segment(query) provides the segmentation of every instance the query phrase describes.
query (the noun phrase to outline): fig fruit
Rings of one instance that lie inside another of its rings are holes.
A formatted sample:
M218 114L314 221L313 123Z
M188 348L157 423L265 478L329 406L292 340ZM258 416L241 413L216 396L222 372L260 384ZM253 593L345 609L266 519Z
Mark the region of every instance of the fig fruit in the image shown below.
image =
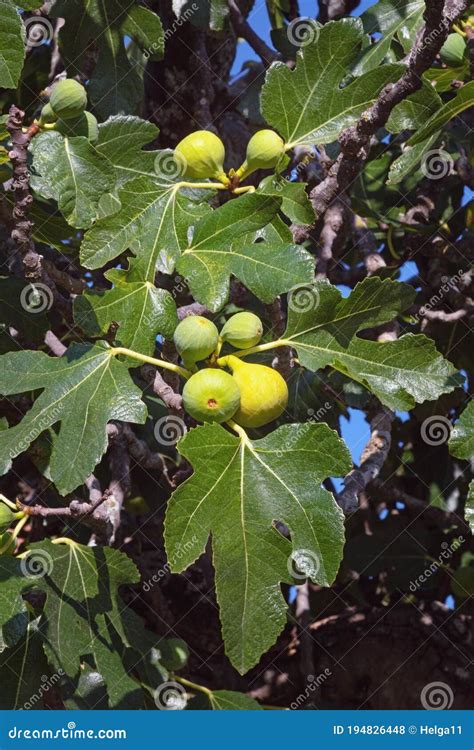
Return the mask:
M451 33L441 49L440 54L441 61L445 64L451 67L457 67L462 65L466 50L466 43L461 35L457 33Z
M39 121L40 128L46 124L51 124L56 122L57 116L51 107L50 103L46 103L42 108Z
M16 520L23 518L24 514L22 511L15 512L3 502L0 501L0 533L4 533Z
M95 117L91 112L85 111L80 117L68 119L65 120L61 118L57 120L54 129L61 133L63 135L68 137L83 136L93 143L97 142L99 135L97 119Z
M244 427L257 428L271 422L282 414L288 402L288 390L287 385L280 373L268 366L245 362L232 355L223 358L218 362L231 369L233 378L240 389L240 406L233 417L235 422Z
M236 380L229 374L223 370L207 368L199 371L190 377L183 389L183 402L185 410L198 421L221 423L231 418L239 407L240 399L240 392Z
M216 348L219 336L216 326L209 320L201 316L188 316L181 321L176 328L174 334L174 342L178 351L186 365L192 365L198 361L206 359Z
M246 349L255 346L261 339L263 332L263 328L262 323L258 316L251 312L246 311L235 314L227 320L221 332L220 336L221 340L238 349Z
M212 178L228 184L229 180L224 172L225 147L220 138L210 131L200 130L192 133L180 141L174 151L176 160L182 167L184 177L198 179Z
M168 638L159 643L159 649L161 653L161 661L169 671L173 672L183 668L187 663L189 656L189 650L187 645L183 640L176 638Z
M87 94L85 88L79 83L73 79L66 79L59 81L53 85L50 98L50 105L57 117L62 119L77 118L83 113L87 105Z
M282 138L275 132L269 129L263 129L254 134L249 141L247 146L246 159L236 172L239 180L243 180L258 169L269 169L275 167L278 162L285 152L285 144Z

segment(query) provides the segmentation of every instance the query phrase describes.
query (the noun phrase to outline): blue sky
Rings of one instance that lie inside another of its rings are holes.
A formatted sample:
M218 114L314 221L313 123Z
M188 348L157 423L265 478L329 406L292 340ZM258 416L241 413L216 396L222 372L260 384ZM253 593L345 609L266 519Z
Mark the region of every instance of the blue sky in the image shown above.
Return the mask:
M255 31L271 46L270 33L270 26L264 0L257 0L248 18L250 24ZM241 69L243 63L247 60L254 59L258 59L253 51L246 42L241 42L239 45L236 58L233 69L233 73L238 73ZM299 5L300 16L313 18L315 17L317 4L314 0L300 0ZM353 15L360 15L367 8L375 4L375 0L362 0L359 7L354 11Z

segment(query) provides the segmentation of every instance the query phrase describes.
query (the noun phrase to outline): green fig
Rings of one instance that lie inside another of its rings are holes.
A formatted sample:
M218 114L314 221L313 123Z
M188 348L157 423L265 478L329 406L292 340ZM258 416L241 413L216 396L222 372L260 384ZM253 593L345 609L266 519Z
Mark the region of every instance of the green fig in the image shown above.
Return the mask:
M445 64L451 67L458 67L463 64L466 48L466 43L462 36L457 33L451 33L441 49L440 54L441 61Z
M273 368L263 365L244 362L232 354L219 360L219 364L228 367L232 372L232 376L240 389L240 407L232 418L236 423L244 427L255 428L260 427L272 421L281 415L285 409L288 402L288 387L282 376Z
M42 108L39 120L40 127L46 125L55 123L57 120L57 116L51 107L50 103L46 103Z
M217 347L219 335L216 327L213 322L201 316L188 316L181 321L176 328L174 334L174 342L177 349L186 365L193 365L198 361L203 360L210 356Z
M91 112L86 111L77 118L63 119L58 119L54 127L58 132L67 137L82 136L86 137L92 143L97 142L99 136L97 119L95 117Z
M230 419L239 407L240 399L240 391L235 379L225 371L217 369L206 368L199 371L190 377L183 389L183 402L185 410L198 421L221 423Z
M0 501L0 533L4 533L15 521L20 519L24 517L24 513L21 511L16 512L11 509L5 502Z
M259 317L252 312L244 311L235 314L228 319L223 328L220 335L221 340L238 349L246 349L255 346L261 339L263 332L263 326Z
M247 146L246 159L236 172L239 180L243 180L258 169L270 169L275 167L285 152L285 144L282 138L275 132L269 129L263 129L254 134L249 141Z
M83 113L87 105L87 94L85 88L78 82L73 79L66 79L59 81L53 85L50 98L50 105L57 117L62 119L77 118Z
M70 137L79 136L87 137L89 140L94 141L98 139L98 124L94 115L87 111L82 113L79 117L66 119L59 118L54 125L54 129L61 133L62 135Z
M161 653L161 661L168 670L173 672L183 668L187 663L189 656L189 650L187 644L183 640L176 638L167 638L159 643L159 649Z
M224 171L225 148L223 143L219 137L210 131L200 130L192 133L181 140L174 150L175 159L182 168L184 177L196 179L216 179L226 184L230 183Z

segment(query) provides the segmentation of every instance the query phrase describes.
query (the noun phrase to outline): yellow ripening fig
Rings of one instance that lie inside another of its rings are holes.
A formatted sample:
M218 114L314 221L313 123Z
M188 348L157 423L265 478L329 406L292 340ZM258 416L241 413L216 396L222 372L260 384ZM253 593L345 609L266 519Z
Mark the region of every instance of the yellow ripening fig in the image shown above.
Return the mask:
M275 167L285 152L285 144L282 138L275 131L268 129L263 129L254 134L249 141L247 146L246 159L236 172L239 180L243 180L258 169L270 169Z
M184 177L196 179L217 179L226 185L229 181L224 171L225 148L223 143L219 137L210 131L200 130L192 133L180 141L174 150L175 158L181 168Z
M198 421L222 423L232 418L239 406L240 400L240 391L234 378L226 372L218 369L206 368L195 373L186 383L183 389L183 404L186 411Z
M245 311L234 314L227 320L221 332L220 339L237 349L246 349L255 346L261 339L263 332L263 326L259 317L251 312Z
M174 343L186 366L191 365L210 356L216 348L218 343L219 337L218 331L213 322L201 316L188 316L181 321L176 328L174 334Z
M222 364L232 370L232 375L240 390L240 407L234 415L233 420L242 427L255 428L260 427L272 421L281 415L285 409L288 402L288 390L286 382L280 374L272 368L264 365L248 363L232 355L220 359L218 364Z
M83 113L87 105L87 94L85 89L80 83L73 79L66 79L59 81L53 85L50 98L50 105L57 117L62 119L77 118Z

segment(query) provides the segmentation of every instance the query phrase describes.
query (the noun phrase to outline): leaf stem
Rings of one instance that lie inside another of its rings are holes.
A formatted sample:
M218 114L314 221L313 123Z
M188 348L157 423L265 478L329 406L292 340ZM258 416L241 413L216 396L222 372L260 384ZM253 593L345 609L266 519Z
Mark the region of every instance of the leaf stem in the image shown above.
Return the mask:
M178 373L182 377L187 380L191 377L192 373L188 370L173 363L147 356L129 349L122 347L112 347L111 352L112 356L123 355L150 364Z
M68 545L72 548L81 546L78 543L71 539L66 537L60 537L52 540L50 541L54 544L64 544Z
M244 443L249 443L250 441L248 436L246 432L241 426L237 424L231 419L227 420L226 424L235 432L236 432Z
M7 505L11 510L15 511L19 510L15 504L2 494L0 492L0 501Z
M256 188L252 185L248 185L250 186L244 186L238 187L233 190L234 195L239 195L245 193L251 193L256 191Z
M200 183L196 183L184 181L177 183L177 189L186 188L204 189L217 190L227 190L228 186L222 183L209 182L209 183L204 182Z
M13 541L15 541L24 525L28 522L29 518L27 515L23 515L16 525L14 529L9 537L10 537L6 543L0 547L0 555L2 555L11 545Z
M175 680L179 682L185 686L203 693L210 699L212 698L212 691L204 686L194 683L181 676L173 675Z
M250 355L256 353L270 350L271 349L283 346L291 346L291 340L285 339L278 339L271 342L266 342L266 343L257 345L248 349L239 351L232 352L232 356L238 358L242 358ZM225 357L221 357L217 361L218 366L225 366Z

